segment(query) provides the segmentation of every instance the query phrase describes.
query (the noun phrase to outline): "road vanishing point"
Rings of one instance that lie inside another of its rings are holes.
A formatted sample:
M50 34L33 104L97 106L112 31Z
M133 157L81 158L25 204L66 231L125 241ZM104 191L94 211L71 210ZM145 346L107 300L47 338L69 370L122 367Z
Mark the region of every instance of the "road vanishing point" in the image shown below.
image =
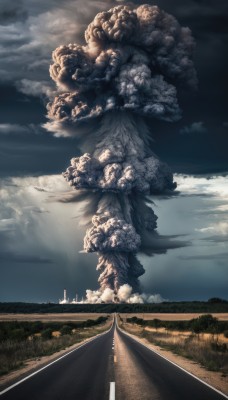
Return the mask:
M95 337L51 363L9 386L0 392L1 400L221 400L228 399L226 395L218 391L158 354L127 334L119 328L115 318L112 327L106 332Z

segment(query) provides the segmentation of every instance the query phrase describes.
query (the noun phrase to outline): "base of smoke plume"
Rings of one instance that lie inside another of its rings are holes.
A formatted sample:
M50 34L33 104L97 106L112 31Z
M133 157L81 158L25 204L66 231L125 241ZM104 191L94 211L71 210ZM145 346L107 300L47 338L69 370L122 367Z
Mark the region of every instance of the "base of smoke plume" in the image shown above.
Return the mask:
M156 303L160 303L164 301L168 301L167 299L163 299L160 294L153 294L155 295L143 293L142 294L136 293L132 293L133 291L132 287L128 284L124 284L119 288L117 292L109 288L107 288L103 291L100 290L94 291L87 289L86 292L86 300L83 300L82 303L96 304L105 303L126 303L131 304Z

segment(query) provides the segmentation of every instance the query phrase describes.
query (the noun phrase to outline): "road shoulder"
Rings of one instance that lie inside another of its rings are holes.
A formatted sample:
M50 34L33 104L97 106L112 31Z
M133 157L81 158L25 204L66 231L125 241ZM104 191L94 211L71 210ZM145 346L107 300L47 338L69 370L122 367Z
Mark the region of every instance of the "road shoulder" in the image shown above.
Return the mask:
M108 325L105 331L85 339L66 348L52 354L53 355L38 357L40 358L25 361L26 365L19 369L18 369L0 377L0 391L24 378L46 366L51 363L57 360L61 357L75 350L88 342L105 333L110 330L110 326Z
M215 388L224 394L228 395L228 377L224 376L220 373L206 370L202 366L197 363L175 354L170 351L164 349L151 343L146 339L138 337L138 336L128 332L124 330L119 327L120 330L134 339L143 344L163 357L172 362L176 364L188 372L192 374L209 385Z

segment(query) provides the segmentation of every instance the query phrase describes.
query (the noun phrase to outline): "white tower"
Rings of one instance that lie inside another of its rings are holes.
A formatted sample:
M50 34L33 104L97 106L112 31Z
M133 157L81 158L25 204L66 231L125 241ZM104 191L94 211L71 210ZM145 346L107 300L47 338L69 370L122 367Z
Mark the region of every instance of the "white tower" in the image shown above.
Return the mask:
M64 298L61 300L59 300L59 304L69 304L69 299L67 299L67 292L65 288L64 290Z

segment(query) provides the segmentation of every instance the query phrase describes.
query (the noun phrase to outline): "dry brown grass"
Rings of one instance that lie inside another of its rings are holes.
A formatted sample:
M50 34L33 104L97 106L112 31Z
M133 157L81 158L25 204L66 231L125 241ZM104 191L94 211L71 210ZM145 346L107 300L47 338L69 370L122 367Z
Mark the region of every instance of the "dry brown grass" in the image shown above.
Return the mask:
M215 339L211 340L206 340L199 335L192 335L186 338L186 337L174 335L170 332L166 333L157 332L153 332L144 331L142 334L143 337L147 338L150 342L172 351L176 354L186 357L190 359L199 363L209 370L214 371L219 371L225 375L227 375L228 371L228 354L226 350L223 350L222 343L220 345Z
M38 333L23 340L13 340L8 339L0 342L0 376L7 374L11 371L18 369L26 365L28 361L36 360L42 357L51 355L69 347L92 337L109 329L112 323L112 319L110 317L106 322L96 326L85 328L72 329L72 334L59 335L60 332L56 331L52 332L52 339L46 339L42 338L42 334Z
M224 336L224 334L223 333L219 334L205 333L201 333L199 336L201 341L204 342L211 342L215 341L220 344L224 343L228 344L228 338ZM192 332L190 331L178 331L172 330L172 335L174 339L176 338L177 340L182 339L186 339L192 336ZM145 327L145 331L151 332L162 333L160 334L165 333L167 334L167 330L165 328L161 328Z
M31 321L52 322L68 322L85 321L89 319L95 320L101 316L106 316L109 314L99 313L59 313L38 314L34 313L32 314L0 314L0 321L4 322L5 321Z
M228 373L228 353L226 349L227 339L222 335L203 334L194 335L190 332L169 331L164 328L158 328L158 329L147 327L141 327L135 324L122 322L120 326L128 332L141 338L147 339L151 343L164 349L169 350L178 355L180 355L196 362L200 364L210 371L220 371L225 377Z
M176 364L180 366L185 370L196 376L200 379L212 386L223 393L228 394L228 378L224 372L218 372L210 371L206 369L200 363L185 357L176 354L176 352L170 350L169 348L161 346L157 346L153 343L147 339L142 337L143 329L142 327L135 325L122 323L122 322L118 317L118 323L121 328L126 330L127 332L131 332L133 335L138 336L139 341L153 350L157 352L167 359Z
M205 313L131 313L133 314L125 313L120 313L121 317L125 319L127 318L131 318L135 316L139 318L141 318L147 320L159 319L165 321L177 321L190 320L194 318L198 318L200 316L205 315ZM219 320L224 321L228 321L228 313L212 313L211 315Z

